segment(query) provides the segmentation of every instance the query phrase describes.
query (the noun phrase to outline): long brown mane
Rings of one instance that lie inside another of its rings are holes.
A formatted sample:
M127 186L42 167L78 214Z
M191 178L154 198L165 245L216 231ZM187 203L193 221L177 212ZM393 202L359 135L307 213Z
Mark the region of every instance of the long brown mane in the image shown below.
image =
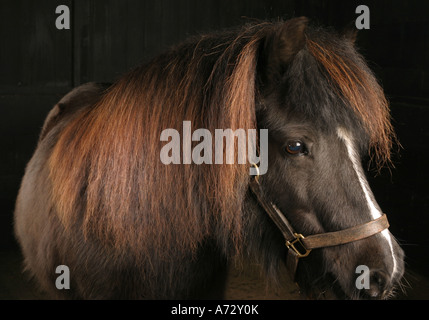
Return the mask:
M66 126L53 150L49 164L55 208L65 228L81 225L87 237L129 250L141 256L148 254L161 258L184 248L198 249L199 244L211 234L215 233L224 239L224 244L232 243L239 248L242 228L242 206L249 180L248 165L164 165L160 160L160 133L168 127L181 131L183 120L191 121L193 129L206 128L213 132L215 128L248 129L256 128L255 101L257 93L255 76L261 39L277 30L283 23L263 23L246 26L233 32L201 36L183 44L160 56L147 65L137 68L120 79L98 103L80 113ZM346 53L337 52L327 44L307 38L306 48L327 72L343 98L350 103L370 135L377 159L389 159L392 132L385 99L380 88L364 65L348 59Z
M52 153L49 163L56 209L63 224L69 228L75 223L81 223L86 234L120 247L135 246L128 249L145 254L144 250L155 250L152 255L169 255L168 248L198 248L199 243L209 234L224 232L225 241L232 239L237 246L240 238L241 228L241 209L249 177L247 165L165 165L160 162L161 131L169 127L181 131L183 119L192 121L192 129L206 128L213 132L215 128L247 129L255 128L255 70L259 41L266 26L262 25L255 30L255 26L243 29L232 37L203 36L196 42L186 43L157 58L148 65L135 69L118 81L96 105L78 115L62 133ZM160 251L156 248L164 248L165 252Z

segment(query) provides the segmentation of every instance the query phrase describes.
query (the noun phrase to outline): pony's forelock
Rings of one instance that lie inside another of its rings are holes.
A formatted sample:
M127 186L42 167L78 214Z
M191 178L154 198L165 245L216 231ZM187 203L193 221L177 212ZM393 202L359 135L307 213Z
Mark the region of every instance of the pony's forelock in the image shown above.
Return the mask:
M369 137L369 154L372 160L379 169L385 164L391 164L391 149L393 144L396 140L391 122L388 103L381 87L372 73L368 68L360 55L356 53L350 44L345 43L341 46L335 45L331 42L307 37L306 46L311 55L316 59L325 73L332 86L343 100L346 106L350 106L361 123Z

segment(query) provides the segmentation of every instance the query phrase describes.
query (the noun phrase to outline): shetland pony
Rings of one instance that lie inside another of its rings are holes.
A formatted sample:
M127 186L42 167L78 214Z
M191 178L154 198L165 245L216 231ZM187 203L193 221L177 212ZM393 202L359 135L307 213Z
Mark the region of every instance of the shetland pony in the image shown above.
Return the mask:
M181 130L183 121L191 121L192 128L221 129L267 129L269 133L269 164L267 173L258 177L264 193L284 213L296 230L308 235L344 229L378 218L382 214L367 183L362 165L367 155L378 168L388 162L395 137L390 121L388 105L380 86L362 58L356 51L352 40L343 35L308 25L306 18L295 18L287 21L255 23L220 32L193 37L125 75L109 87L92 83L81 86L68 93L50 112L44 124L36 150L26 169L17 200L15 214L15 232L25 258L26 269L53 298L98 299L172 299L222 297L228 264L244 256L263 266L269 280L278 279L287 254L281 233L249 192L249 164L164 164L160 161L161 133L166 128ZM404 272L403 252L388 230L351 243L316 250L299 262L296 278L303 291L316 297L329 289L339 298L387 298L392 294ZM58 290L55 285L57 265L67 265L70 271L70 290ZM370 287L359 290L355 284L359 264L370 268Z

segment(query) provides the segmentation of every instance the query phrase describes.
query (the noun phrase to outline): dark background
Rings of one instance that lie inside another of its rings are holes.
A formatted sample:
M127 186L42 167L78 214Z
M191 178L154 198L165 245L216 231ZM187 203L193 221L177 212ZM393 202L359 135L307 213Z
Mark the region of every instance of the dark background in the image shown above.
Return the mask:
M374 1L248 0L162 0L150 1L60 0L31 1L21 0L1 0L0 8L0 150L0 250L17 250L12 228L14 202L25 167L34 150L40 129L47 113L60 98L73 87L89 81L110 82L135 65L144 62L190 35L244 23L252 19L277 19L305 15L314 23L341 28L357 18L355 10L360 3L370 7L370 30L359 31L357 45L380 80L391 103L394 124L402 149L394 157L395 168L390 171L386 169L377 178L372 172L368 176L379 204L388 215L392 233L398 238L406 253L408 267L429 276L429 197L428 193L429 173L427 158L429 154L429 130L427 124L429 117L429 1ZM71 30L57 30L55 8L62 4L69 6L71 15Z

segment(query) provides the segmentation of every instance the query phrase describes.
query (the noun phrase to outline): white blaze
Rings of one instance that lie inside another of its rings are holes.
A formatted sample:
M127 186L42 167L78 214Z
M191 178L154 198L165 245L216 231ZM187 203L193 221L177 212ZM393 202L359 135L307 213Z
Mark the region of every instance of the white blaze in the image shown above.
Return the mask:
M348 132L343 128L338 128L337 133L340 138L345 144L347 149L348 155L352 163L354 169L356 173L365 197L372 219L374 220L382 216L382 214L375 204L374 198L370 189L367 181L363 172L359 158L356 151L352 140ZM394 253L392 241L389 231L386 229L381 232L381 233L388 243L391 251L393 262L393 266L392 277L397 271L397 262Z

